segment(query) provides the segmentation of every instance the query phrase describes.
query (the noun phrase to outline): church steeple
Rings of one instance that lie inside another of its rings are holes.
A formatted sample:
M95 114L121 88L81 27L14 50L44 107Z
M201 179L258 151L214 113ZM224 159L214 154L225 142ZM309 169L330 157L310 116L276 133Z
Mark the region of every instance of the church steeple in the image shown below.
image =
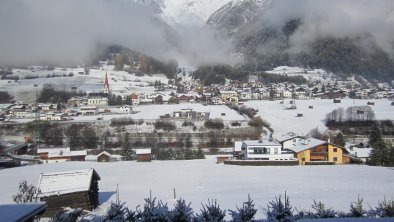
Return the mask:
M104 87L104 92L105 94L109 94L109 82L108 81L107 70L105 74Z

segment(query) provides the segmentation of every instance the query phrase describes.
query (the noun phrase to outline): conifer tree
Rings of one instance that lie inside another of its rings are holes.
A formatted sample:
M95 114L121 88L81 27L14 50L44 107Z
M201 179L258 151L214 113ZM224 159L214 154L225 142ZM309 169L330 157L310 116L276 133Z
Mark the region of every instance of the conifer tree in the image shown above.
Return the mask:
M123 140L122 149L122 155L124 160L132 160L132 157L133 153L131 148L130 137L128 132L126 132L126 133Z
M185 222L192 221L194 212L193 213L193 209L190 207L191 203L187 204L186 204L185 200L181 199L178 199L173 210L170 213L170 221L173 222Z
M370 159L369 164L374 165L384 166L389 165L389 161L388 161L390 153L389 154L390 150L389 149L384 142L382 138L381 131L379 126L378 123L374 122L371 127L370 135L369 139L369 143L372 148L372 150L370 154Z

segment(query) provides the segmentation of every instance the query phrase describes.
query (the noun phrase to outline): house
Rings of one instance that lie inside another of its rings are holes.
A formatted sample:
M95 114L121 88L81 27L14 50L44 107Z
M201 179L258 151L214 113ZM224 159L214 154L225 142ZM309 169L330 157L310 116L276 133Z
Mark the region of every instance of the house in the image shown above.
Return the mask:
M39 155L40 159L46 163L66 162L67 161L85 161L85 159L87 155L87 151L85 150L75 151L71 151L69 147L65 147L67 148L41 148L37 150L37 154Z
M282 152L282 147L280 143L276 141L271 138L267 139L253 140L247 141L243 141L242 144L241 148L243 156L243 159L248 160L294 160L294 155L290 153L286 152Z
M138 105L140 102L139 95L133 93L133 94L130 95L132 103L132 105Z
M182 95L178 97L179 104L180 103L187 103L191 101L193 99L194 99L192 96Z
M80 170L61 172L47 173L43 173L40 175L37 187L36 196L40 201L45 201L47 204L47 210L45 214L47 216L51 216L55 214L55 212L59 210L63 207L80 208L91 211L98 206L99 202L98 181L101 179L97 172L93 169L83 169L85 170Z
M349 154L351 156L357 159L361 160L361 162L365 163L369 160L370 154L372 150L372 148L362 148L355 146L350 146L346 148L346 150Z
M118 113L127 114L132 113L132 107L128 105L122 105L124 106L120 106L118 112Z
M91 98L88 98L88 106L108 106L108 98L104 97L95 97Z
M68 99L67 104L70 106L76 106L74 107L81 106L83 104L84 100L84 98L78 97L70 97L72 98Z
M252 92L250 88L246 88L248 89L243 89L240 93L239 95L239 99L244 101L251 100L252 98Z
M64 114L62 113L47 112L47 113L43 114L45 115L40 115L40 120L47 121L59 121L63 120Z
M151 160L151 149L136 149L136 152L137 162L150 162Z
M44 214L47 208L47 204L45 203L22 203L14 204L16 203L12 204L1 204L0 207L0 221L9 222L7 221L28 222L34 222L37 216Z
M97 162L110 162L110 158L111 154L105 151L101 152L100 154L98 154L96 158Z
M294 156L299 160L299 165L325 164L344 164L343 157L343 148L334 144L325 141L312 138L303 138L292 144L286 150L294 152Z
M220 94L221 100L225 102L226 103L238 103L238 95L236 91L220 91Z
M97 106L81 106L80 109L81 114L84 115L94 115L98 113L98 109Z

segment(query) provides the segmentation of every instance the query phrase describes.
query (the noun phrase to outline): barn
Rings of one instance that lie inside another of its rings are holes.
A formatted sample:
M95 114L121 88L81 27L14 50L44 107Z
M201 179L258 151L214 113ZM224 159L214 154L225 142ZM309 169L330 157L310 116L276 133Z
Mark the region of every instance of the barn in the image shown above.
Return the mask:
M36 197L41 201L45 201L47 204L46 216L51 216L63 207L80 208L87 210L92 210L98 206L99 202L99 192L98 182L101 178L94 169L87 169L83 170L69 171L64 172L44 173L41 174L38 182Z
M150 162L151 160L151 149L136 149L137 162Z

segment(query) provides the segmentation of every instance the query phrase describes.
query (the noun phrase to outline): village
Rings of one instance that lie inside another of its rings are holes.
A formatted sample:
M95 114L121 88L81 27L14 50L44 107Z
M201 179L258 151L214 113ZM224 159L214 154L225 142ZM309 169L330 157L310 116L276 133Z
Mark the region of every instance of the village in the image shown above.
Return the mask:
M71 96L80 89L73 84L65 92L71 92L70 97L62 101L41 103L36 100L30 103L19 101L1 105L2 127L32 123L46 122L67 125L92 125L96 140L91 147L87 147L90 151L84 150L82 145L73 146L69 135L56 134L51 136L64 137L56 142L45 143L37 131L38 125L29 133L3 134L3 141L16 142L27 145L38 144L34 152L44 162L53 162L90 159L113 161L122 160L121 152L115 148L122 146L124 133L130 134L135 154L141 149L152 155L149 159L156 159L161 145L163 149L180 148L201 149L206 153L228 153L239 159L282 160L298 160L300 165L312 161L327 161L338 164L350 163L352 158L368 158L368 151L352 151L353 147L368 145L368 133L345 133L344 137L348 143L336 144L330 143L331 135L322 140L317 140L307 133L312 127L306 132L294 130L280 130L270 126L269 117L259 116L259 105L254 105L260 101L274 102L289 112L295 112L294 116L303 122L304 114L314 109L314 102L324 101L329 104L341 104L342 99L348 102L356 100L364 106L357 106L358 112L383 101L386 105L385 110L391 110L394 102L390 103L394 96L394 91L386 84L361 84L353 78L342 80L323 70L308 70L291 67L279 67L270 72L279 75L301 75L308 79L308 83L299 85L292 83L264 84L258 80L245 82L229 82L223 85L203 86L184 71L179 73L177 80L168 79L168 83L148 76L148 82L144 82L141 78L132 80L136 75L125 76L124 72L112 71L113 67L102 62L103 68L97 70L77 69L73 71L82 76L91 76L95 78L94 88L89 91L87 96ZM303 147L291 150L283 144L285 135L292 135L303 139ZM44 83L41 93L59 91L59 85ZM112 127L112 138L117 137L117 142L112 143L100 137L111 130L108 125ZM394 142L394 137L389 129L383 136L384 140L390 143ZM311 157L303 151L317 149L322 156ZM270 137L270 143L276 148L266 149L267 145L255 141L265 141ZM251 144L255 144L258 148L248 151L247 144L252 138ZM180 136L181 144L173 146ZM35 67L35 73L40 73L40 67ZM98 155L94 158L89 157L88 153ZM239 143L245 144L241 151ZM50 156L44 151L53 151ZM159 139L149 140L159 135ZM257 156L249 155L252 151ZM137 83L133 88L131 82ZM25 72L18 69L17 73ZM308 107L301 108L301 104ZM257 115L262 120L256 119ZM328 113L332 110L324 110ZM332 150L336 150L334 156ZM139 159L134 155L133 159ZM319 147L325 143L324 147Z

